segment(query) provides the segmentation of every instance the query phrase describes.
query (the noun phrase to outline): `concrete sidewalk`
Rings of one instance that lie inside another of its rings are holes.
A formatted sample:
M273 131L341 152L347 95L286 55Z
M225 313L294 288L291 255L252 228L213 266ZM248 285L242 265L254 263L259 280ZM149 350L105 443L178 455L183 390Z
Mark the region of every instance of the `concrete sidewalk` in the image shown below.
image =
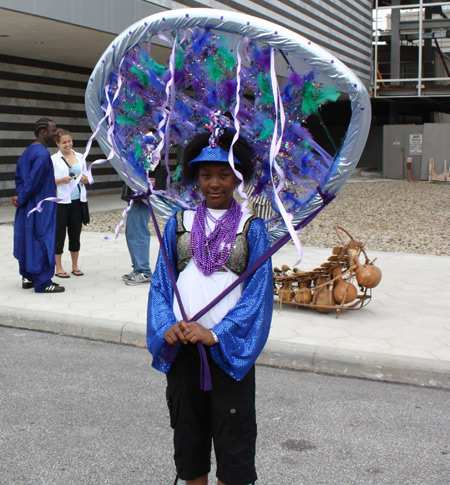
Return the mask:
M369 256L377 259L377 264L383 272L383 278L379 286L373 290L373 300L363 309L343 312L338 319L335 313L324 314L291 306L275 307L269 340L258 363L332 374L450 388L450 257L378 252L371 251ZM22 289L17 262L12 256L13 238L13 226L0 226L0 255L2 263L0 278L0 324L136 345L145 346L145 327L148 284L135 287L124 285L120 276L132 270L124 236L111 243L104 240L105 234L83 232L80 265L86 276L54 280L66 287L66 293L45 295ZM307 271L318 266L328 258L331 249L305 247L301 269ZM91 213L124 208L117 194L90 197ZM284 263L291 265L297 260L294 246L287 245L274 256L273 263L277 267ZM11 222L15 213L13 207L0 207L0 223ZM151 238L151 266L155 265L158 249L157 238ZM62 258L67 268L70 264L70 257L66 252Z

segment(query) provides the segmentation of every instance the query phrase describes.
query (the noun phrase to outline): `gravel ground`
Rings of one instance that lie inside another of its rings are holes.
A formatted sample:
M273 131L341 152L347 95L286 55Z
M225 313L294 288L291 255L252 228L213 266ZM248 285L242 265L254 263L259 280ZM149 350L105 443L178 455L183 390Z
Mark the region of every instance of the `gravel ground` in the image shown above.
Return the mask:
M306 246L323 247L331 247L341 244L334 229L337 224L346 230L357 240L366 242L365 249L393 252L405 252L423 254L445 255L450 256L450 184L385 180L381 179L350 179L334 201L319 214L300 234L302 244ZM117 223L121 218L121 211L91 215L91 224L83 229L88 231L113 232ZM160 220L159 225L163 227L164 221Z

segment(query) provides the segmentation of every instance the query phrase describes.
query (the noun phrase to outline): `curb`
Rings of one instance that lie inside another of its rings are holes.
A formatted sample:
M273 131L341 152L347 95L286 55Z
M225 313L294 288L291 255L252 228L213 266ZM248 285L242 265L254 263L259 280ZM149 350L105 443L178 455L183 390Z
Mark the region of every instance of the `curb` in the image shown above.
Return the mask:
M79 317L71 315L63 315L32 310L21 310L19 311L15 308L0 306L0 326L4 326L41 331L63 335L137 346L140 347L146 347L146 339L145 332L142 331L142 326L132 322L122 322L104 319L94 318L86 318L81 322Z
M301 344L268 341L257 362L261 365L347 377L367 379L382 382L391 382L428 387L450 389L450 363L438 360L393 356L387 354L353 351ZM79 317L31 310L18 310L14 308L0 306L0 326L4 326L55 333L62 335L130 345L141 347L146 347L145 327L133 322L123 322L94 318L87 318L81 323Z
M397 356L379 353L351 351L347 350L301 344L294 344L286 342L274 342L268 341L258 360L259 364L303 371L307 371L338 376L368 379L383 382L391 382L429 387L450 389L450 363L438 360Z

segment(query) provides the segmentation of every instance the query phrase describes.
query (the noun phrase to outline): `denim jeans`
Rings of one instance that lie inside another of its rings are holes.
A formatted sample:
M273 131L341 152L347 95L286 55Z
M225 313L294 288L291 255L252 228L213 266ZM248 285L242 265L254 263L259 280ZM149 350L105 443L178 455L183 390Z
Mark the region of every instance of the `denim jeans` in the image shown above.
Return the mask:
M125 233L128 248L132 262L133 270L137 272L141 272L150 278L152 275L149 262L150 252L150 232L149 227L150 213L146 204L135 202L129 211L127 216Z

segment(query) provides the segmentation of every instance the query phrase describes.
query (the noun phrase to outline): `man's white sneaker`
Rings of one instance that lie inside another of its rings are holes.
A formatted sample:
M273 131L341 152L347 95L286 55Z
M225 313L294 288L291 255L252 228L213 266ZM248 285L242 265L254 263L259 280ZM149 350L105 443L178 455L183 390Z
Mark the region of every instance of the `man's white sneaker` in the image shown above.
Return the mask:
M125 282L127 285L136 286L134 285L146 284L151 282L151 277L152 276L148 277L142 273L138 272L130 277L130 278L126 279Z

